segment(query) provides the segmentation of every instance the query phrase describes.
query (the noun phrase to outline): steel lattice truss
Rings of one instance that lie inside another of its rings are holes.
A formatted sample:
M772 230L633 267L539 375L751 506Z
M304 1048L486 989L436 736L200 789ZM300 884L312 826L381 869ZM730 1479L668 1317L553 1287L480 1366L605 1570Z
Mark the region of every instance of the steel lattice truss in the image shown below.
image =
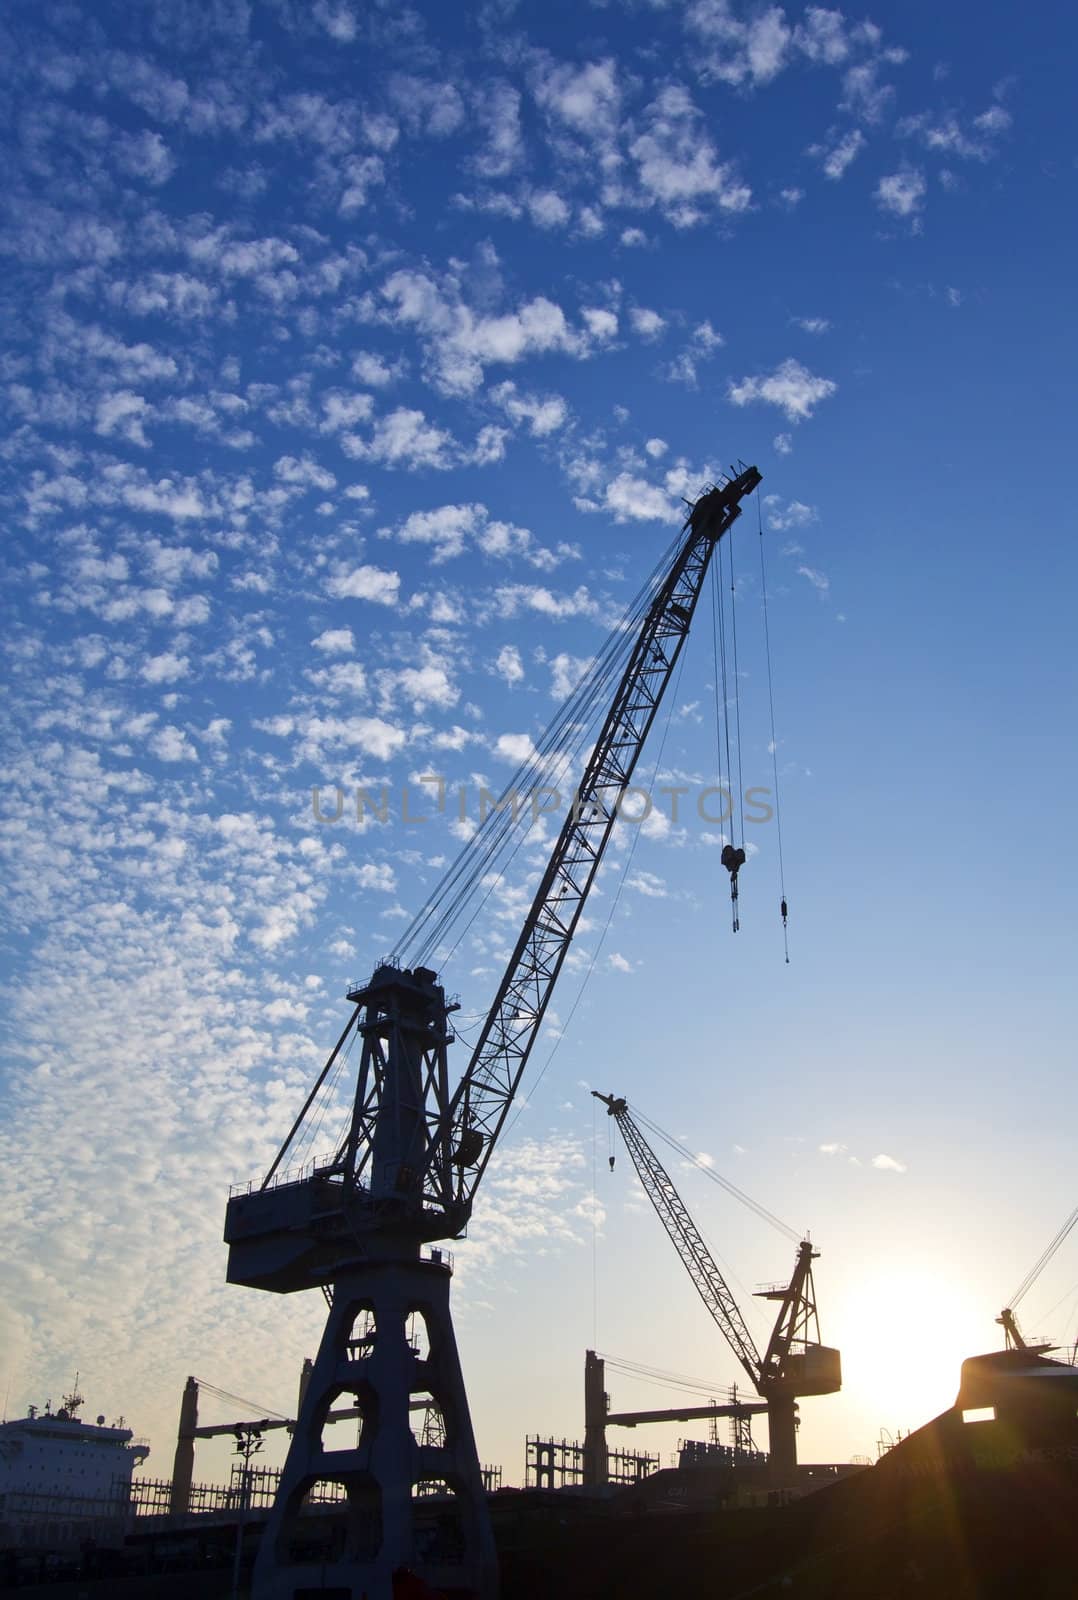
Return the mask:
M475 1165L458 1171L456 1206L465 1219L511 1104L617 816L619 800L630 783L643 746L680 656L716 544L740 513L740 500L761 481L756 468L749 468L696 501L685 524L686 535L671 568L652 602L530 910L450 1112L458 1141L473 1130L483 1139L482 1153Z
M635 1124L624 1101L614 1101L611 1109L642 1184L705 1305L758 1392L761 1384L762 1363L753 1338L713 1257L670 1177Z
M811 1345L820 1345L821 1339L811 1263L817 1255L808 1239L800 1243L794 1275L781 1297L781 1306L764 1359L762 1370L765 1381L781 1381L790 1354L795 1348L806 1349ZM776 1298L777 1292L768 1297Z

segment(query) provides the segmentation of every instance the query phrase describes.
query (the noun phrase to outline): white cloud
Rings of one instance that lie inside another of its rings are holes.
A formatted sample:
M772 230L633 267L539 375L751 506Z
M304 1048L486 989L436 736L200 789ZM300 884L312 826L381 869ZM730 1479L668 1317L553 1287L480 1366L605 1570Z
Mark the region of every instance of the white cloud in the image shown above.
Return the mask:
M500 649L495 661L495 672L503 679L506 684L510 686L523 680L525 673L520 653L516 646L507 644Z
M842 106L865 121L874 124L881 120L895 93L893 86L879 82L879 74L883 61L879 56L850 67L843 76L843 95ZM902 51L890 51L885 54L890 61L903 59Z
M500 586L495 592L494 600L498 614L503 617L513 617L522 610L535 612L551 619L560 620L570 617L596 614L598 607L585 586L580 586L571 594L557 594L543 586L514 584Z
M306 454L301 458L283 456L274 463L274 475L282 482L303 489L317 489L325 493L335 489L337 480L333 474Z
M509 418L515 423L526 422L530 433L536 437L544 437L562 428L568 419L568 405L562 396L556 395L542 397L532 394L520 393L513 382L507 380L490 391L492 400L503 408Z
M152 752L159 760L170 763L186 760L197 760L197 750L178 728L170 724L165 726L150 738L149 745Z
M358 20L352 7L339 0L332 4L329 0L316 0L311 9L311 14L328 35L337 43L346 44L354 42L358 31Z
M620 472L605 487L603 501L605 508L612 512L618 522L637 520L670 522L676 519L677 511L671 497L664 489L628 472Z
M307 671L305 675L312 685L331 700L356 698L364 695L367 685L365 670L360 663L353 661L334 661L325 667Z
M855 128L848 131L829 148L825 146L814 146L811 153L819 157L824 175L834 181L840 180L866 144L865 136L860 129Z
M140 178L155 187L164 184L172 175L175 169L175 160L161 135L156 132L144 131L137 134L118 134L114 137L111 148L115 163L128 175Z
M649 872L637 870L625 879L625 884L627 888L634 890L647 898L666 898L668 893L665 882L661 877Z
M521 97L517 90L505 81L498 81L478 91L475 111L476 119L486 132L486 145L473 160L477 171L484 178L504 177L523 163L524 149L520 117Z
M396 875L387 863L364 862L356 871L356 880L360 888L383 893L396 893Z
M537 102L550 116L586 139L608 145L616 138L620 118L621 94L615 61L609 57L577 68L566 64L543 63L537 75L534 91Z
M846 1153L848 1146L844 1143L839 1142L834 1142L822 1143L818 1146L818 1150L825 1155L834 1155Z
M599 344L606 344L616 337L618 330L618 317L614 312L603 308L584 308L580 314L590 334Z
M349 393L339 389L326 392L321 398L324 419L320 430L325 433L337 432L343 429L353 429L357 423L368 420L373 412L373 400L369 394L362 392ZM362 364L362 359L357 357L353 368Z
M389 606L396 605L399 596L400 578L399 573L368 565L360 565L349 570L342 571L327 580L325 586L327 593L336 599L362 599Z
M728 387L728 397L734 405L743 406L756 401L778 406L792 423L811 417L816 406L836 392L837 384L832 380L813 375L799 362L791 358L781 363L771 374L746 377Z
M822 596L829 592L830 582L828 577L818 570L807 565L799 565L797 569L798 574L804 577Z
M695 387L698 380L698 369L701 362L711 357L725 342L722 335L715 330L708 319L694 327L687 344L665 369L665 376L669 381L682 382L691 387Z
M903 219L915 219L922 208L927 186L923 173L915 169L907 169L881 178L875 191L875 198L879 208Z
M795 499L787 502L786 507L782 506L781 497L772 494L764 497L764 504L767 508L768 525L775 531L785 531L792 528L802 527L817 520L817 509Z
M499 735L495 741L494 749L497 755L517 766L530 759L536 752L535 745L527 733Z
M465 120L465 108L460 94L454 83L401 74L393 77L390 82L390 93L394 109L412 136L425 136L439 139L447 137L457 131Z
M806 9L802 23L795 29L795 41L797 46L811 61L835 66L844 61L850 53L851 45L846 33L843 13L818 6L811 6Z
M427 367L437 387L447 394L471 394L481 385L487 365L511 365L530 355L560 352L581 358L591 353L592 339L587 332L572 329L562 308L545 296L536 296L503 313L476 312L464 301L461 281L450 272L439 282L421 271L402 269L390 275L382 287L383 319L415 328L425 341ZM492 252L486 257L492 270L497 264Z
M404 668L396 671L385 670L376 675L384 709L394 703L398 695L402 695L411 705L414 712L422 714L430 705L445 709L454 706L460 698L460 691L451 680L445 667L428 654L428 658L422 666Z
M790 454L793 448L791 435L787 433L780 433L773 438L773 447L776 453L783 456Z
M519 556L529 564L543 570L550 570L579 553L576 548L563 542L553 549L536 544L529 530L491 517L484 503L473 502L461 504L448 504L428 510L412 512L394 532L394 536L405 543L425 544L432 547L432 560L439 564L459 556L469 544L492 558L502 559Z
M166 651L158 655L147 658L140 667L140 676L148 683L157 684L174 682L189 675L190 671L190 663L188 658L170 651Z
M445 470L453 465L455 446L451 434L428 421L423 410L400 407L377 421L369 438L365 439L355 434L343 434L341 441L345 453L355 459L373 460L388 466L415 470L425 467Z
M478 503L456 505L450 504L427 511L412 512L396 531L395 535L402 543L423 543L433 546L433 559L438 563L462 554L469 535L473 534L478 524L486 515L486 508Z
M551 696L560 701L566 699L572 692L592 662L586 657L576 657L561 651L549 661L551 676Z
M562 197L552 190L530 192L526 204L529 215L536 226L546 230L567 226L571 216L570 207Z
M150 443L144 431L143 422L153 414L152 408L143 397L128 390L121 390L102 397L97 404L95 418L95 431L102 437L116 435L141 448L148 448Z
M996 154L998 136L1010 128L1012 118L1002 106L996 105L973 119L964 128L956 114L949 113L935 119L928 113L908 117L899 122L895 131L902 137L916 137L925 148L934 153L986 162Z
M353 357L351 370L359 382L377 388L386 386L402 373L403 368L401 363L389 363L380 355L370 352L360 352Z
M733 15L726 0L694 0L686 14L686 26L704 42L704 52L698 66L705 77L736 85L748 82L755 86L770 82L785 66L791 51L793 37L781 8L772 6L743 21Z
M666 320L655 310L638 306L630 308L629 318L633 331L647 341L658 339L666 328Z
M355 646L355 640L351 629L347 627L327 630L312 640L312 647L328 655L353 653Z
M343 180L343 185L337 207L340 217L347 219L353 217L367 205L371 190L385 182L385 169L383 161L376 155L351 155L345 159L341 169Z
M899 1174L905 1173L908 1169L907 1164L885 1153L880 1153L872 1158L872 1167L878 1170L892 1172Z
M737 213L746 210L751 202L751 190L737 178L733 164L720 161L700 113L687 89L679 85L670 85L663 89L647 109L645 130L629 145L630 153L636 163L644 203L657 204L676 227L690 227L703 220L706 207L711 203L724 212Z

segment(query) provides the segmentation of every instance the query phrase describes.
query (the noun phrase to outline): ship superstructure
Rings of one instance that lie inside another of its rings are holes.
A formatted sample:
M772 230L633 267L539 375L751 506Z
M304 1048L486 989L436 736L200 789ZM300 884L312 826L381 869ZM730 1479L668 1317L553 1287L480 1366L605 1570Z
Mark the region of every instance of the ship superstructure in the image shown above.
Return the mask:
M95 1423L84 1422L77 1413L84 1402L75 1387L58 1409L30 1407L25 1417L0 1423L0 1548L43 1541L47 1543L68 1542L107 1524L122 1523L129 1513L133 1469L150 1454L147 1442L136 1439L122 1417L109 1425L102 1414Z

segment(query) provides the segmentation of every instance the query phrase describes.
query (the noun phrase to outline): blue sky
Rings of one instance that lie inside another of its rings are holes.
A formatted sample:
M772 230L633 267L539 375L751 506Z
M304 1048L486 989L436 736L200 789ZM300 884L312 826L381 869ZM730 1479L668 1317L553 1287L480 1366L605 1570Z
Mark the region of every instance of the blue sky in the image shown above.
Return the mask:
M620 1159L612 1175L588 1086L621 1091L817 1242L823 1333L845 1350L845 1394L806 1405L802 1452L824 1459L871 1451L879 1426L915 1426L951 1400L961 1356L994 1342L993 1315L1072 1206L1073 601L1074 119L1070 104L1071 24L1045 14L1032 38L1013 7L750 8L715 0L563 5L161 0L144 6L13 5L4 16L3 358L6 663L4 1213L3 1379L16 1409L83 1372L91 1409L128 1413L166 1459L187 1372L286 1411L322 1306L226 1288L220 1230L228 1184L264 1168L343 1021L343 988L392 945L460 842L448 816L417 825L314 821L311 785L503 784L676 529L681 499L738 456L762 468L792 964L782 964L774 826L752 829L736 940L713 829L659 820L619 843L533 1063L529 1101L490 1176L458 1267L457 1313L482 1453L519 1476L525 1430L579 1434L585 1345L724 1385L738 1376ZM771 784L754 506L737 543L745 782ZM713 783L715 672L707 626L696 628L656 781ZM543 852L538 837L444 975L470 1016L484 1007ZM740 1285L782 1276L789 1248L687 1171L685 1195ZM1035 1330L1075 1339L1078 1267L1065 1250L1027 1302ZM625 1382L616 1403L661 1403Z

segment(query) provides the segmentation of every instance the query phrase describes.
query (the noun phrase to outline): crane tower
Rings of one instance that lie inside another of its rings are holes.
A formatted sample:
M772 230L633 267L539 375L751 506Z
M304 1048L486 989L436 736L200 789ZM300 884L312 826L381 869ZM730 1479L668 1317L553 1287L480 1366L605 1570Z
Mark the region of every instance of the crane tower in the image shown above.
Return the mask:
M761 479L757 468L740 466L691 505L671 561L646 608L602 726L469 1062L454 1090L449 1075L453 1003L432 968L384 963L347 995L354 1010L264 1182L232 1194L225 1218L229 1281L281 1294L321 1287L330 1311L257 1559L253 1592L259 1600L290 1600L326 1585L341 1600L392 1600L393 1574L406 1567L433 1586L490 1600L497 1592L496 1559L449 1304L451 1260L436 1242L460 1237L467 1225L477 1190L508 1113L640 753L681 653L715 547ZM353 1033L361 1044L349 1128L330 1161L290 1177L282 1159L321 1087ZM331 1449L322 1433L340 1395L354 1395L363 1421L356 1446ZM340 1519L302 1517L304 1503L316 1483L342 1485L346 1499ZM451 1496L454 1511L432 1525L417 1518L417 1485L435 1482ZM417 1398L438 1408L443 1422L435 1444L416 1437L409 1422Z

